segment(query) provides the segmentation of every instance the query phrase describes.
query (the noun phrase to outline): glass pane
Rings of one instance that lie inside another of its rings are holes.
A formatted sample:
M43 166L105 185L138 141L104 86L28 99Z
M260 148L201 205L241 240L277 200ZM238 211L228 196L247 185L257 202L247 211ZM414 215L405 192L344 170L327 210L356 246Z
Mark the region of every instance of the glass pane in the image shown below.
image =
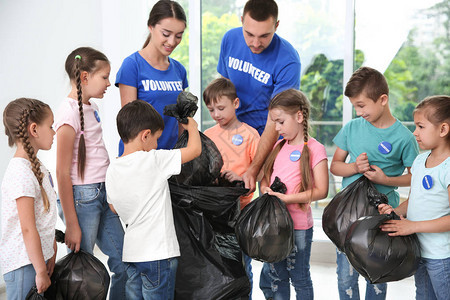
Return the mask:
M342 117L342 88L344 45L345 0L287 0L278 2L280 23L276 33L291 43L300 55L302 66L301 89L309 98L313 107L311 117L313 121L321 121L311 127L311 135L326 146L330 163L335 147L332 140L341 127ZM241 26L240 20L245 0L226 0L220 1L202 0L202 91L218 74L216 70L222 36L229 29ZM205 107L202 112L202 131L214 125L214 121L210 117ZM334 195L334 191L338 188L334 186L334 177L330 177L330 196ZM319 214L325 203L319 203L312 207L317 207Z
M450 6L448 0L425 0L395 1L383 0L374 2L358 0L356 4L355 47L360 53L361 62L384 73L390 89L390 104L392 112L399 120L413 122L412 112L418 102L427 96L441 94L450 94L450 33L449 20ZM411 130L414 126L409 126Z
M184 32L183 37L181 42L173 52L171 55L172 58L178 61L186 68L188 81L190 79L189 74L189 24L187 24L187 26ZM183 8L185 12L188 23L189 23L189 0L177 0L177 1Z

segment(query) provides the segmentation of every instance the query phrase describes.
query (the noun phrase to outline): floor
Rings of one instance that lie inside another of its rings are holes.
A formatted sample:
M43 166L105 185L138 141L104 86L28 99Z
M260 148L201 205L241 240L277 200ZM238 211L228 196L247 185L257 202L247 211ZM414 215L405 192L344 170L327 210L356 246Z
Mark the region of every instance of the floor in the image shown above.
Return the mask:
M337 287L337 283L335 258L336 256L334 246L323 233L320 222L314 226L314 241L312 246L311 265L311 274L313 282L315 299L322 300L339 299ZM408 278L397 282L392 282L388 284L387 300L407 300L415 298L415 290L413 277ZM254 276L254 283L253 300L264 300L264 297L259 288L259 275L263 263L253 260L252 265ZM359 282L360 288L360 295L365 295L365 280L361 277ZM106 264L106 257L97 249L95 249L96 256ZM58 245L58 258L62 257L65 253L65 249L63 245ZM0 290L0 300L6 300L6 294ZM295 293L292 288L291 299L295 299Z

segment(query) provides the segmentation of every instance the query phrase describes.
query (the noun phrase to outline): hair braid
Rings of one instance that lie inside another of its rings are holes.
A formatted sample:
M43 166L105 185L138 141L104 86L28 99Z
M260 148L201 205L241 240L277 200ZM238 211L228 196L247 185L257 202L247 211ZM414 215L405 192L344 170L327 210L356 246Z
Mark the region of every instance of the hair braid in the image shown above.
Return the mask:
M20 118L18 134L23 147L27 154L30 162L32 166L32 170L40 186L41 192L43 198L44 208L48 211L50 207L48 197L43 187L43 181L44 175L41 171L41 165L39 159L38 159L34 150L30 143L29 139L28 130L27 125L28 127L28 121L30 114L30 110L25 109L22 114L21 118Z
M81 79L81 75L80 66L81 58L82 57L78 56L74 58L76 59L75 68L75 73L77 93L78 102L80 118L81 133L78 148L78 173L83 181L84 176L86 157L86 150L84 132L84 116L83 107L82 94Z
M303 118L303 125L304 145L300 161L300 170L302 179L299 185L299 192L310 190L311 194L308 203L303 203L299 204L300 208L305 211L308 207L312 200L312 175L310 167L310 153L309 148L307 143L309 139L309 111L305 107L301 107Z

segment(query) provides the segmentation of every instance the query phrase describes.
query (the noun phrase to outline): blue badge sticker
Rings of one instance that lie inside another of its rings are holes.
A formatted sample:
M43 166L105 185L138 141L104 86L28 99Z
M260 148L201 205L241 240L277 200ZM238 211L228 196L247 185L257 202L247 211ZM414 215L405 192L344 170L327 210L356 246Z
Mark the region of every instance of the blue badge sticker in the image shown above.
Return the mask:
M379 152L383 154L387 154L391 152L392 148L392 146L389 142L383 141L378 145L378 148Z
M301 152L299 150L295 150L291 152L290 156L290 160L294 162L295 162L299 160L301 156Z
M431 176L429 175L425 175L423 178L422 183L424 188L427 190L431 189L433 185L433 180Z
M94 115L97 121L100 122L101 121L99 115L97 111L95 109L94 114Z
M49 172L49 180L52 187L53 189L54 187L54 185L51 174Z
M243 142L243 137L239 134L235 134L232 138L232 143L237 146L241 145Z

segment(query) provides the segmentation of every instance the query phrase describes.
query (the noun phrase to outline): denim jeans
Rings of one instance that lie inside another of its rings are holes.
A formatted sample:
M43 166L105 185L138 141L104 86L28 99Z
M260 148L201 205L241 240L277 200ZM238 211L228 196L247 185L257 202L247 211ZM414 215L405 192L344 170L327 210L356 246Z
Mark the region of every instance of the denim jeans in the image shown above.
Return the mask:
M308 300L314 298L312 281L310 274L310 261L311 247L313 232L313 228L305 230L295 230L294 233L295 241L294 248L290 255L287 258L280 262L269 264L270 269L269 276L271 279L271 284L274 300L281 300L290 299L290 281L296 292L296 299Z
M30 264L9 272L3 275L6 287L7 300L25 299L26 296L32 287L36 285L36 273L32 264Z
M443 299L447 300L450 299L450 258L442 259L433 259L421 258L418 269L415 274L416 300L424 300Z
M125 286L127 279L126 264L122 262L122 256L124 233L123 228L118 216L111 211L106 199L105 183L95 183L97 184L75 185L73 187L74 203L78 219L82 234L81 244L80 248L87 252L93 254L94 245L96 244L103 253L108 256L108 264L109 268L112 273L109 295L109 299L114 300L121 300L125 299ZM58 198L60 216L64 220L60 203Z
M269 274L270 272L270 266L268 263L264 263L262 267L261 273L260 276L259 286L262 291L264 295L265 299L269 299L273 298L273 292L271 286L271 278Z
M338 286L339 296L341 300L348 299L360 299L358 281L359 277L359 273L352 267L348 260L346 255L342 252L337 249L336 254L337 252L337 266ZM365 300L382 300L386 299L387 283L374 284L370 284L370 282L366 280L367 282L366 287L366 291Z
M126 291L127 299L132 300L142 299L149 300L174 300L175 282L178 263L177 258L171 258L162 260L146 262L128 263L129 265L127 270L128 276L128 280L126 286Z
M243 255L244 266L249 280L251 289L248 300L251 300L252 298L253 280L253 276L251 262L252 258L247 255L244 253L242 253Z

